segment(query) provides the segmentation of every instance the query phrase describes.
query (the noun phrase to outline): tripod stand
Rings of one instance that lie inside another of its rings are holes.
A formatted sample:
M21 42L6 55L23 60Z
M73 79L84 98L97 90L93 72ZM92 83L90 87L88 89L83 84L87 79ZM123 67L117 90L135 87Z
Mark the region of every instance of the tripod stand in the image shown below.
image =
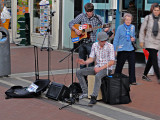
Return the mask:
M76 94L73 94L73 52L80 48L82 44L83 46L84 43L81 44L81 45L76 48L73 48L69 51L72 53L70 53L65 57L58 62L61 62L71 55L72 69L72 82L71 91L71 95L69 101L70 101L68 105L63 106L58 109L61 110L66 107L75 103L76 101L77 100L78 102L79 98L77 99L76 96L77 98ZM82 106L86 106L88 105L84 105ZM78 105L80 105L79 103ZM79 97L79 96L78 95L78 97Z

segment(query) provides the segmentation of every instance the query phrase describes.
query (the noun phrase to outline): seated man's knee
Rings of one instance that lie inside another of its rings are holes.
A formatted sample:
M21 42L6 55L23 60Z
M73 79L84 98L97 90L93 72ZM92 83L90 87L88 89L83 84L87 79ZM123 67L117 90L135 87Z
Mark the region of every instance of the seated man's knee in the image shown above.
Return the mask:
M101 76L97 74L95 76L95 80L101 80Z
M76 76L82 75L82 70L81 69L76 72Z

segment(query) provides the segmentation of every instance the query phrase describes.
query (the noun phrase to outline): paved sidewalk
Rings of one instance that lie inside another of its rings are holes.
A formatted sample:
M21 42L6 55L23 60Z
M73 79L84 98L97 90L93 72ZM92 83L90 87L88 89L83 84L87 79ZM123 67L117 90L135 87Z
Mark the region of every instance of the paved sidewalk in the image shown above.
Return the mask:
M128 117L131 117L136 120L141 119L160 119L160 96L159 92L160 90L160 86L157 82L155 76L150 76L153 82L147 82L140 79L144 69L144 65L137 65L136 70L136 76L138 85L134 86L131 86L131 93L130 91L132 101L130 104L122 105L107 105L102 102L98 102L92 109L83 107L77 107L77 105L72 105L72 107L68 107L60 111L58 108L63 105L59 101L48 100L47 98L43 97L36 99L15 99L5 100L4 92L11 86L19 84L23 86L27 86L35 80L34 71L35 71L34 66L34 52L32 46L27 46L22 47L11 44L11 69L12 73L9 78L0 78L0 104L1 108L5 108L0 110L0 117L4 119L1 120L21 120L22 118L25 120L35 119L36 120L64 120L62 119L69 120L75 120L75 119L79 120L81 119L88 120L92 119L93 120L101 119L101 120L105 119L109 120L114 119L120 120ZM58 62L62 59L69 54L69 52L56 50L51 51L51 67L50 80L59 83L69 86L72 82L71 73L71 57L66 58L63 62ZM40 79L47 78L48 63L47 62L48 60L47 51L39 51L39 61ZM75 76L75 73L78 68L78 66L75 61L78 56L75 52L74 57L74 64L73 62L74 70L74 81L78 81ZM88 104L88 99L83 100L85 101L80 101L84 104ZM128 74L128 69L124 69L122 73ZM114 112L118 110L118 113ZM118 116L112 116L116 114Z

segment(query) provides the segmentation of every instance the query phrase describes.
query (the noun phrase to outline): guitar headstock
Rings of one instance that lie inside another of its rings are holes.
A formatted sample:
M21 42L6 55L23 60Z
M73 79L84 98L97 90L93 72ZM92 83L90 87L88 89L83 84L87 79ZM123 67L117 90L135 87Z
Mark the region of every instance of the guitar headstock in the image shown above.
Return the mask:
M103 25L103 28L107 28L111 27L111 24L109 23L107 23Z

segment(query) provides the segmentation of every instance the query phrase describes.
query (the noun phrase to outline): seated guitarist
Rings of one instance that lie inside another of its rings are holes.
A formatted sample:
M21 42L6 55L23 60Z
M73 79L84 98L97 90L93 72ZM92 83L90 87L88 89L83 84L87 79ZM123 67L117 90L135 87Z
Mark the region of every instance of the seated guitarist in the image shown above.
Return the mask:
M88 24L92 26L93 27L100 26L98 25L103 25L103 21L101 17L98 15L94 14L94 5L92 3L88 3L84 6L86 14L85 12L80 14L74 19L70 22L69 23L70 30L71 28L79 37L82 34L80 30L75 28L74 25L77 24L82 24L80 25ZM97 30L94 30L90 32L90 37L88 38L84 38L84 39L80 41L81 45L79 49L79 58L85 60L86 60L89 55L91 51L92 44L96 41L96 34ZM80 69L84 68L87 66L85 65L80 65ZM94 62L88 65L89 67L94 66ZM106 33L109 29L110 28L105 28L104 30Z

